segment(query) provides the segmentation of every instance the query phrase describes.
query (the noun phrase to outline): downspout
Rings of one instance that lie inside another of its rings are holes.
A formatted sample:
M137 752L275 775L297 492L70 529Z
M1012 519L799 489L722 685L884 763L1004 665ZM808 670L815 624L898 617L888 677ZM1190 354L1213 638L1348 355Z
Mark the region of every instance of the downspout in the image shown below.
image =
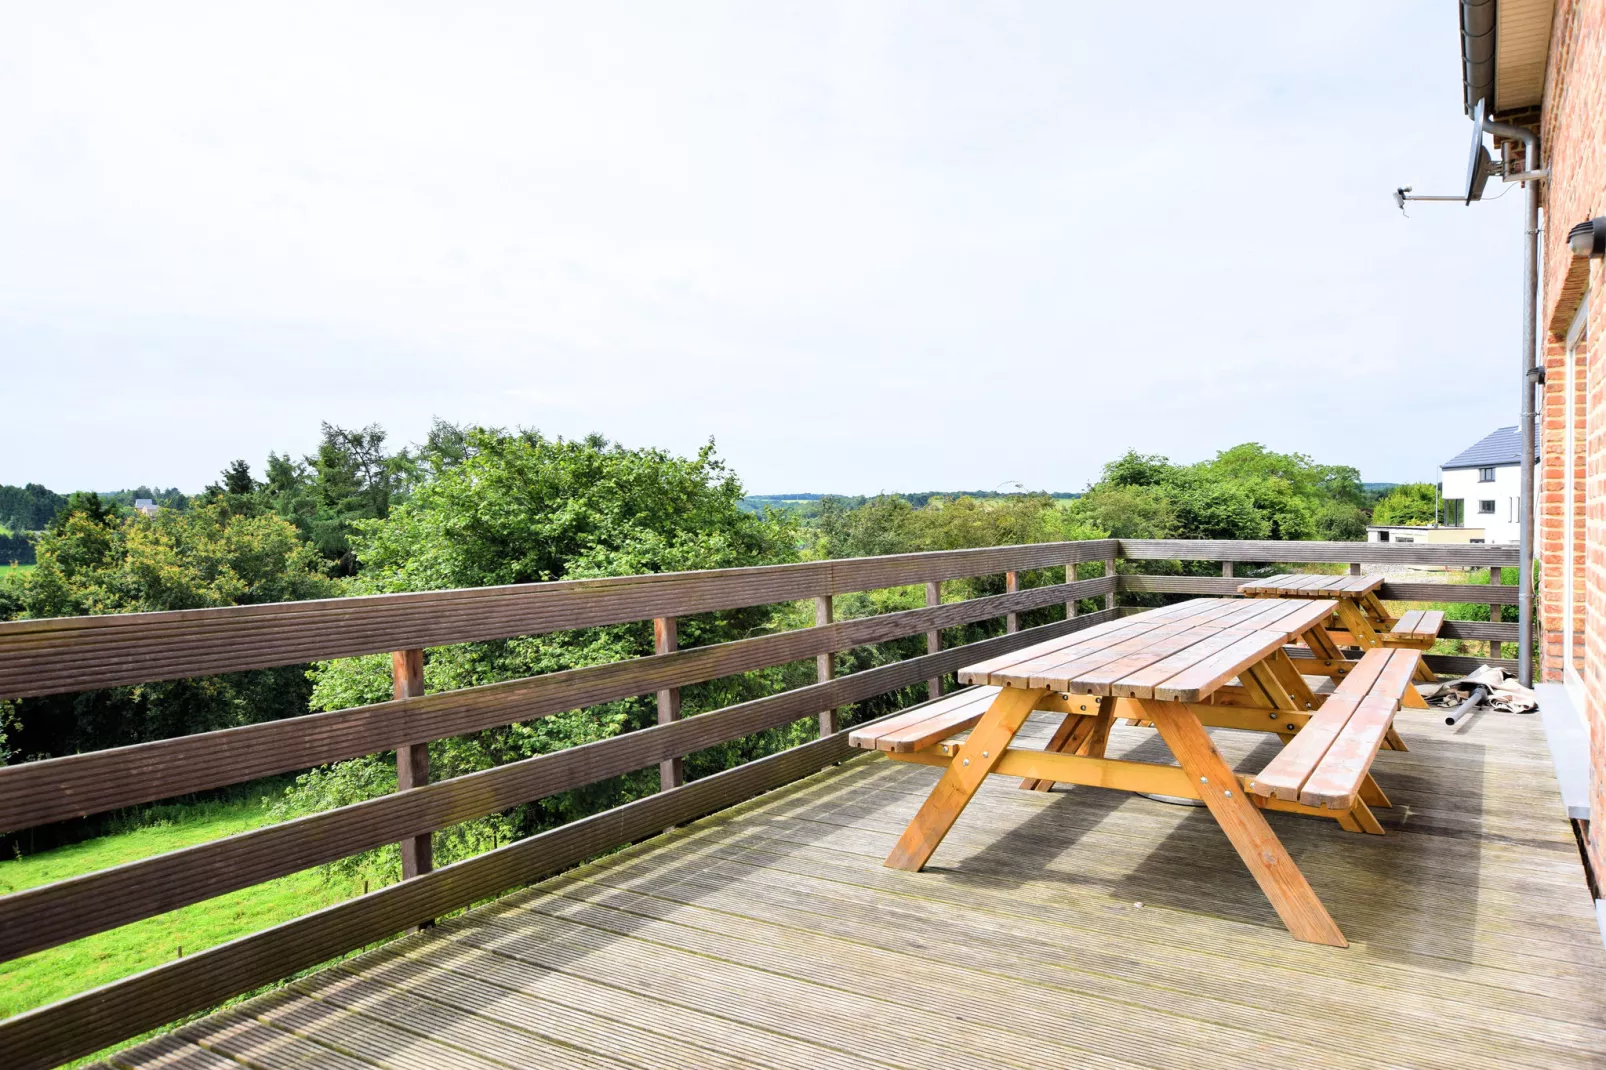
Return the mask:
M1540 180L1545 174L1540 168L1538 136L1531 130L1510 124L1485 120L1483 129L1492 134L1525 143L1525 170L1521 176L1507 176L1524 179L1526 188L1525 275L1520 423L1521 451L1519 498L1518 682L1526 688L1533 685L1533 611L1535 419L1536 386L1541 377L1537 362L1538 253Z

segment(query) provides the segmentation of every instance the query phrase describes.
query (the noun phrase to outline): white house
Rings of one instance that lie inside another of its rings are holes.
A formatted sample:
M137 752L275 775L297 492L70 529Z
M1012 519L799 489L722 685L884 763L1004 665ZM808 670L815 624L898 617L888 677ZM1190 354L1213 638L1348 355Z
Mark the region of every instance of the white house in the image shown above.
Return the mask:
M1521 444L1518 426L1510 426L1494 431L1441 466L1442 498L1450 508L1446 516L1458 514L1463 524L1483 528L1485 541L1492 543L1516 543L1519 539L1519 491Z
M1498 429L1441 465L1439 523L1425 526L1372 526L1367 529L1369 542L1516 543L1519 539L1520 435L1516 426Z

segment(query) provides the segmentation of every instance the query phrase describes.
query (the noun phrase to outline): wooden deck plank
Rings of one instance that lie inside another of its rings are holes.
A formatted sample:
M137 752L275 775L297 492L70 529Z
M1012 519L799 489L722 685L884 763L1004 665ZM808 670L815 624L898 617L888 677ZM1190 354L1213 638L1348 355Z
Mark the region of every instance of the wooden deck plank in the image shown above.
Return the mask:
M1346 951L1299 944L1289 938L1218 830L1201 811L1086 787L1022 793L1006 778L989 779L922 874L886 870L880 863L939 773L869 754L390 944L113 1057L112 1066L215 1069L235 1060L262 1067L334 1065L514 1066L528 1036L527 1065L829 1067L1197 1067L1225 1062L1354 1068L1495 1065L1545 1070L1606 1063L1606 959L1538 723L1486 712L1450 730L1429 711L1402 710L1394 721L1413 750L1379 753L1371 768L1396 805L1376 812L1386 836L1349 836L1328 821L1271 812L1266 817L1352 943ZM1278 744L1267 736L1216 729L1211 737L1229 763L1245 773L1262 768ZM1109 753L1164 760L1153 730L1117 727ZM1040 747L1061 717L1034 715L1016 742Z
M1352 1002L1335 1006L1330 1000L1334 985L1321 977L1255 974L1240 978L1248 991L1197 991L1185 985L1189 972L1176 970L1163 952L1136 957L1096 940L1082 941L1070 955L1065 947L1047 948L1026 929L977 920L965 911L922 910L918 900L907 907L875 901L867 907L842 893L840 884L813 881L808 875L762 886L737 864L692 872L666 873L659 867L605 867L559 884L561 895L586 902L602 902L627 912L773 944L824 934L919 959L929 958L934 948L988 974L1006 975L1028 962L1032 981L1051 999L1056 989L1128 1003L1150 1013L1185 1015L1251 1034L1264 1034L1270 1048L1280 1046L1301 1065L1323 1061L1297 1037L1332 1026L1334 1015L1346 1016L1357 1030L1370 1028L1365 986L1351 986ZM1525 1061L1520 1048L1494 1030L1476 1026L1486 1059L1506 1065ZM1417 1028L1433 1043L1454 1042L1465 1026L1447 1024L1433 1011L1418 1014ZM1268 1003L1279 1007L1275 1018L1263 1013ZM912 968L927 971L928 964L916 961ZM822 895L835 905L822 910Z
M821 1046L748 1025L721 1014L722 1007L696 1009L650 995L644 995L575 974L546 969L437 933L373 953L384 970L397 960L427 975L410 974L415 991L448 1002L465 1001L472 1012L534 1021L541 1030L563 1027L575 1012L612 1026L641 1032L647 1039L666 1038L741 1059L752 1065L797 1070L840 1070L877 1063L861 1053ZM683 1065L699 1065L694 1058Z

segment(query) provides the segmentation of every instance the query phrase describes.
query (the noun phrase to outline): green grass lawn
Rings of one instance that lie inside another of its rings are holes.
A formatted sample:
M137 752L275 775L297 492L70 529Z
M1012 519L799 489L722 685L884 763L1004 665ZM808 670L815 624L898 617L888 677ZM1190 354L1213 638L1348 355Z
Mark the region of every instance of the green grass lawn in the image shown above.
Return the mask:
M352 897L362 890L338 879L326 880L320 871L312 870L225 895L0 965L0 1017L7 1017L166 962L182 953L186 955ZM268 823L260 795L232 801L155 808L144 816L147 826L0 863L0 894L6 894L259 827Z
M22 565L0 564L0 578L10 573L24 573L32 570L35 566L30 564L28 565Z

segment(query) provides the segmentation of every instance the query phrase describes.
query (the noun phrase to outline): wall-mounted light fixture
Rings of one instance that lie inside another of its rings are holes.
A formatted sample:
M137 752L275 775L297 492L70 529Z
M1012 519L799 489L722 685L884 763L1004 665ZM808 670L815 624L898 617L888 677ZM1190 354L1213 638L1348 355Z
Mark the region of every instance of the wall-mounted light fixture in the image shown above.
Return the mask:
M1575 258L1606 256L1606 216L1600 216L1574 226L1568 233L1569 246Z

